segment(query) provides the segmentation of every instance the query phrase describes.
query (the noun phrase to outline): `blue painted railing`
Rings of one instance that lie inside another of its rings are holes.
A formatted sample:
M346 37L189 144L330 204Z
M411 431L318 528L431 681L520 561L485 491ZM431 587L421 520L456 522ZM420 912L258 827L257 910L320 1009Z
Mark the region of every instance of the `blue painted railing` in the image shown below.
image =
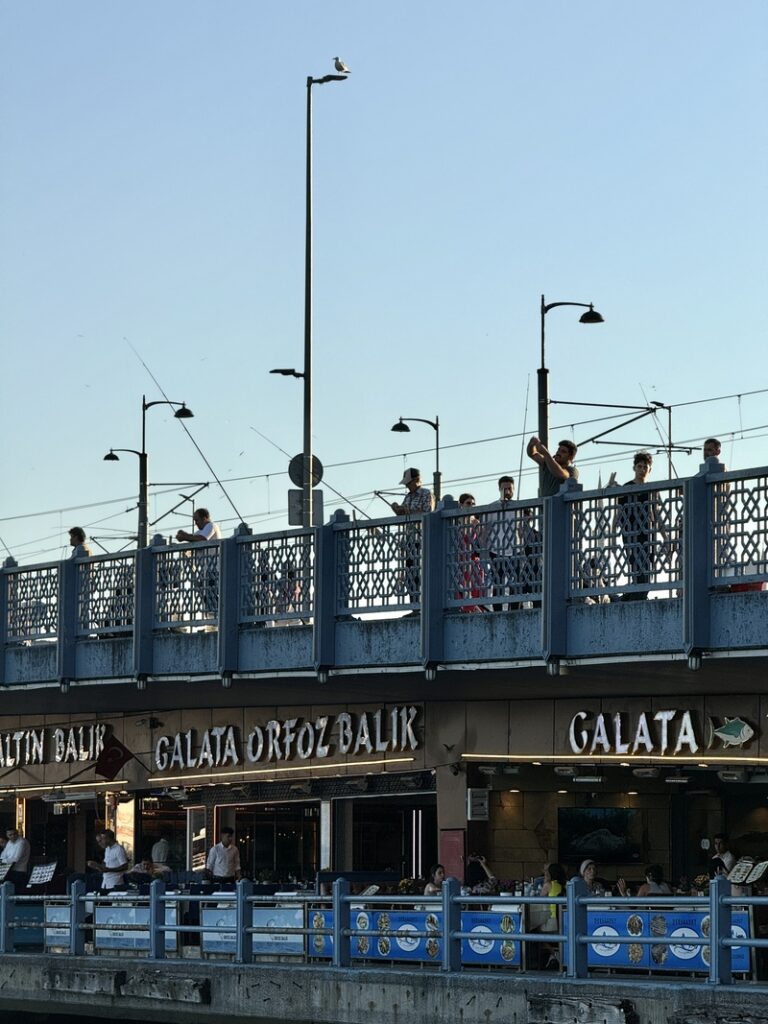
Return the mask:
M183 940L186 954L226 956L237 964L258 963L261 957L287 956L340 968L395 961L403 967L429 965L453 973L480 965L526 971L526 953L545 943L557 968L570 978L587 978L592 967L634 969L665 977L677 972L717 987L754 979L751 950L768 947L768 940L753 938L747 907L768 905L768 897L731 897L728 880L717 877L706 896L594 897L578 877L568 883L565 896L462 896L457 880L448 878L439 897L352 896L348 882L338 878L329 897L299 893L265 897L253 895L253 882L238 882L235 891L200 895L168 892L161 881L151 883L149 896L86 894L83 881L74 881L67 896L16 896L10 882L0 886L0 955L47 951L53 956L142 952L153 962L179 958ZM557 931L526 930L525 923L534 907L550 915ZM196 904L198 924L179 923ZM655 956L644 956L648 946ZM616 955L626 947L627 956Z
M157 545L140 551L20 567L8 558L0 574L0 650L58 643L55 677L61 682L86 675L78 670L78 650L93 640L134 639L128 672L138 678L153 671L151 648L155 640L176 633L219 632L215 669L223 674L239 670L238 640L249 630L276 625L313 625L313 642L298 656L293 667L331 667L338 663L335 626L353 618L389 618L406 612L422 615L420 662L426 666L452 660L445 647L446 617L529 609L541 619L539 651L520 650L516 656L554 658L580 655L569 647L567 611L578 606L649 598L683 598L683 611L675 647L689 654L709 647L711 624L709 597L736 589L759 589L768 578L768 468L726 473L711 459L697 476L683 480L586 492L569 480L555 497L462 510L448 497L439 510L429 515L351 522L341 511L324 527L254 536L242 525L232 538L211 544Z

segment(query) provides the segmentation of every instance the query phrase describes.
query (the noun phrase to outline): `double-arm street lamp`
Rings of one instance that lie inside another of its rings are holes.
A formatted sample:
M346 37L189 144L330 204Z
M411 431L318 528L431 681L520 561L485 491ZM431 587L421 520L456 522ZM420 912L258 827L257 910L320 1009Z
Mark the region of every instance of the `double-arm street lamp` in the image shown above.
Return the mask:
M544 447L549 448L549 414L548 371L545 360L545 322L546 314L551 310L560 306L570 306L584 308L588 310L580 316L579 322L585 324L592 324L605 322L603 316L595 310L593 304L574 302L558 302L546 303L542 294L540 307L541 321L541 365L537 372L538 382L538 436ZM543 478L544 468L540 466L540 486Z
M433 490L434 498L437 503L441 498L441 475L439 465L439 418L437 415L434 421L428 419L416 418L406 418L400 417L398 421L391 427L391 431L401 433L410 432L407 422L417 422L424 423L430 426L434 429L436 437L435 456L435 471L433 479Z
M175 418L180 419L192 418L194 414L184 403L166 400L158 400L147 402L146 397L142 396L141 450L127 449L111 449L104 457L104 461L119 461L118 452L135 454L139 460L139 490L138 513L138 547L146 547L149 541L148 534L148 456L146 450L146 411L152 407L163 404L176 407L174 414Z

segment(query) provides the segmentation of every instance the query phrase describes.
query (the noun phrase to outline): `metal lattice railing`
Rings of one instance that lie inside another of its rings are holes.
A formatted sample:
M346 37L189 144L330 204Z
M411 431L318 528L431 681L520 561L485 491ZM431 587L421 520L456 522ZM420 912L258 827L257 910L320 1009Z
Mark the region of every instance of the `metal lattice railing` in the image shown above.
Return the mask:
M131 553L117 556L101 556L77 563L77 634L82 635L131 632L134 620L135 555Z
M314 562L313 537L311 532L291 533L286 532L269 536L249 537L241 541L239 549L239 619L241 623L274 621L309 620L313 614L314 588Z
M718 474L709 484L709 502L713 549L713 571L712 584L722 584L723 580L730 578L748 579L755 582L768 580L768 473L764 470L758 473L744 474Z
M493 507L474 509L472 513L448 511L443 514L446 534L446 582L445 607L468 611L499 610L541 600L542 583L543 529L542 502L496 503Z
M58 632L58 601L59 573L58 564L48 564L10 571L7 576L7 635L10 640L22 641L56 637Z
M173 548L154 550L155 613L154 628L170 628L190 626L209 626L218 624L220 572L220 543L207 544L197 543Z
M337 560L337 612L343 614L382 611L415 610L420 609L422 562L422 524L420 515L406 518L372 520L362 524L339 524L336 528Z
M643 485L608 489L602 492L576 496L571 503L569 586L570 596L598 598L608 595L615 599L620 591L624 600L644 599L651 590L677 590L682 582L683 490L681 484L667 483L653 486Z

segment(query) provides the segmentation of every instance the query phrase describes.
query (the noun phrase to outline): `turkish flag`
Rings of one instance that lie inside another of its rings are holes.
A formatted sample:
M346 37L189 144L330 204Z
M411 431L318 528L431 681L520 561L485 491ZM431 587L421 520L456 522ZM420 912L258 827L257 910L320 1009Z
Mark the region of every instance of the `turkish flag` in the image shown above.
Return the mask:
M111 734L104 741L103 748L99 755L94 768L96 774L108 780L114 780L125 764L135 756L121 741Z

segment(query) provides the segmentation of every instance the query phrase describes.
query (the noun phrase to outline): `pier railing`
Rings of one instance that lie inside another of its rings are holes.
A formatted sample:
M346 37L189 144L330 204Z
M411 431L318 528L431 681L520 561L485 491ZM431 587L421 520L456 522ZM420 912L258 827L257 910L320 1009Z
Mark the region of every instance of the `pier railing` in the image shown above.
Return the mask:
M755 979L754 949L768 948L768 939L754 938L750 908L768 905L768 897L733 897L726 878L713 879L708 895L627 897L593 896L580 878L570 880L564 896L464 895L456 879L447 879L439 896L353 895L348 882L338 878L329 897L304 892L257 896L250 881L237 882L236 890L193 894L169 891L161 880L151 883L148 896L129 892L108 894L86 893L83 881L73 881L67 896L18 896L9 882L0 886L0 955L48 952L51 956L134 955L157 961L194 957L227 959L239 964L267 963L278 957L344 968L386 963L456 972L482 966L521 972L542 968L562 972L569 978L587 978L594 969L633 972L653 980L678 976L718 987ZM540 948L547 952L547 962L535 952Z

